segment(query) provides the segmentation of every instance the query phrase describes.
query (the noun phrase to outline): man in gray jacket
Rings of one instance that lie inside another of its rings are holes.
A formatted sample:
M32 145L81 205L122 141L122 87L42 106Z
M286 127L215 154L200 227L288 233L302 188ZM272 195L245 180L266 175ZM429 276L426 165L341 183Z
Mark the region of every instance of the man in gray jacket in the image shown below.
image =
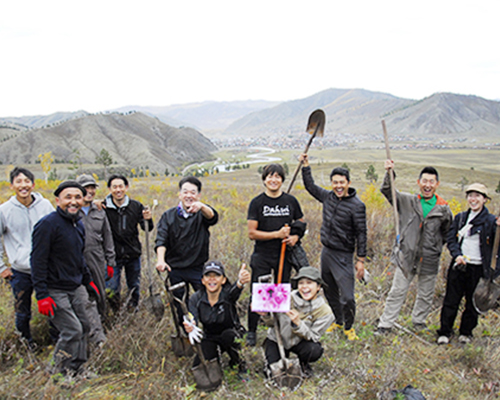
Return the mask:
M97 183L92 176L84 174L78 177L76 181L86 189L86 194L83 200L83 206L80 212L85 229L85 240L84 257L92 276L92 278L99 290L100 295L97 299L89 297L89 301L86 307L90 324L89 341L98 344L105 342L106 338L102 324L101 319L106 317L105 281L113 277L115 262L115 254L112 233L105 211L98 208L93 202L95 197L97 187Z
M33 286L31 278L30 255L32 242L31 238L34 225L44 216L55 210L49 201L33 191L35 184L33 175L29 170L22 168L14 168L10 174L10 188L16 193L9 200L0 206L0 233L3 237L3 244L0 240L0 276L5 279L10 280L15 299L15 321L16 329L27 342L30 347L34 346L30 330L31 308L31 301L33 290ZM11 267L4 264L4 249L7 255Z
M439 185L439 176L437 170L433 167L425 167L421 172L417 181L420 191L418 195L397 192L396 196L399 215L400 237L396 240L391 261L396 267L392 286L388 296L383 314L380 319L376 334L384 334L390 331L394 324L404 303L410 284L414 277L418 274L418 284L417 295L412 314L412 320L415 330L420 331L426 328L426 319L431 310L432 301L442 248L453 217L447 202L435 193ZM385 164L386 173L381 191L391 204L393 200L389 176L390 170L394 168L394 162L386 159Z

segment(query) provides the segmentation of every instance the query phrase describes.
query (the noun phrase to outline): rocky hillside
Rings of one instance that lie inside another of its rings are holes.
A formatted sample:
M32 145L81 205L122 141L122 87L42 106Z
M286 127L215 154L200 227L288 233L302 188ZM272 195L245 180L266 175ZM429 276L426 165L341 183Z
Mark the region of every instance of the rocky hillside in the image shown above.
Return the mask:
M225 130L226 135L239 136L263 136L267 134L292 134L304 132L308 116L315 108L322 108L326 114L326 135L341 133L360 135L381 134L380 119L385 119L392 133L410 135L463 134L500 134L500 103L475 96L468 96L446 93L439 93L421 100L402 99L388 94L358 89L329 89L304 99L286 102L272 108L252 113L236 121Z
M190 162L209 159L210 153L217 149L207 138L192 128L173 128L154 118L140 113L111 113L107 114L88 115L44 128L18 132L17 136L0 143L0 158L4 164L20 164L35 163L39 154L51 151L56 160L75 161L75 151L79 152L81 163L94 163L96 157L103 148L108 151L116 164L130 168L147 165L152 171L164 172L165 168L176 169Z

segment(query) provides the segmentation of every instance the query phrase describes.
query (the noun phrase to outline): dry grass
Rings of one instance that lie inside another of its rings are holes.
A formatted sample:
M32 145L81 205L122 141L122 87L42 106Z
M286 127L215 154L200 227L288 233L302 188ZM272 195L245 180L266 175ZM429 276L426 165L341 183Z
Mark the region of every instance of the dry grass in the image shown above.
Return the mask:
M263 356L261 349L243 346L243 354L250 368L250 382L240 382L233 371L227 370L227 358L223 358L226 369L224 383L215 393L205 394L196 391L190 370L191 360L176 357L171 353L170 336L174 331L168 309L163 320L157 323L144 309L135 315L124 313L114 321L108 332L108 343L101 349L93 349L88 366L100 376L92 381L79 381L67 390L55 383L45 371L51 353L45 319L33 309L33 332L40 349L34 356L22 346L14 332L11 288L0 282L0 399L51 399L55 398L96 399L201 399L276 399L280 398L303 399L384 399L390 389L402 388L410 384L422 391L428 399L493 399L499 397L500 377L498 366L500 359L500 318L494 311L481 318L472 345L461 346L454 342L449 346L439 347L434 343L439 320L439 309L445 289L443 274L439 275L433 311L429 319L431 333L419 335L428 345L407 332L399 331L384 337L374 337L373 331L390 287L393 270L388 264L393 224L390 209L374 187L368 186L363 180L364 162L359 165L352 162L353 185L361 189L360 193L368 208L369 245L369 261L367 266L374 279L369 285L357 285L357 314L355 326L361 339L355 343L348 342L342 333L330 334L324 337L325 355L314 365L315 377L306 381L295 393L275 388L262 374ZM246 233L246 214L249 201L263 189L255 166L248 170L204 178L203 200L220 210L221 221L212 229L211 256L221 260L229 269L229 277L234 278L241 261L249 262L253 246ZM162 211L176 204L177 179L169 178L160 181L152 179L132 180L131 197L150 204L155 197L161 203L154 215L157 222ZM309 231L303 243L313 265L318 266L320 253L319 232L321 224L321 206L304 191L299 181L294 190L305 212ZM414 188L413 165L402 165L397 183L406 189ZM409 318L415 294L413 289L398 321L404 328L411 329ZM318 182L327 179L331 164L313 165L313 172ZM447 187L447 198L462 198L459 188ZM53 187L41 185L43 194L51 200ZM10 193L5 185L0 188L0 197L5 200ZM460 175L460 168L450 168L450 176ZM263 327L259 335L259 343L265 338ZM248 291L242 297L242 303L248 302ZM445 253L442 265L447 265L449 258ZM495 198L491 208L498 209L498 202ZM101 187L100 194L105 195L105 189Z

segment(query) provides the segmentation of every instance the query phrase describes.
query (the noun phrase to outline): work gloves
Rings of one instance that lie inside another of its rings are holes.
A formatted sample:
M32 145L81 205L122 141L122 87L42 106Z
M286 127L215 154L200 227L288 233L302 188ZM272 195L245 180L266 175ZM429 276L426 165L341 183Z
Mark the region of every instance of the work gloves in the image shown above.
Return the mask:
M193 328L188 334L189 341L194 346L195 342L200 343L203 337L203 330L198 327L197 326L194 320L194 319L188 317L188 316L184 315L184 320L189 326Z
M54 314L55 309L57 308L56 304L50 296L43 299L38 300L38 307L39 313L40 313L46 316L52 317Z
M94 293L98 299L100 297L100 293L97 287L93 281L92 281L87 285L87 289L90 293Z
M107 279L109 279L113 278L114 274L114 269L113 267L108 265L107 268Z

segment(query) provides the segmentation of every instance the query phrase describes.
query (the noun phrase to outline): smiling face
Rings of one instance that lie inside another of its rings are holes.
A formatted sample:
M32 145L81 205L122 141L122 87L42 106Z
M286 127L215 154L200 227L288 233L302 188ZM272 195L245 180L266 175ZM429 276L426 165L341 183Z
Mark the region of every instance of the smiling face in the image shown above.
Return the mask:
M477 192L472 191L467 194L467 201L472 211L476 212L481 211L485 204L487 200L487 199L484 195Z
M75 187L70 187L63 189L57 198L56 196L56 202L57 206L63 210L67 214L71 216L76 216L83 205L83 194L81 190Z
M208 293L216 293L220 292L223 284L225 284L226 280L227 280L225 276L217 274L218 273L213 272L209 272L202 276L202 283L205 287Z
M302 298L307 301L313 300L318 294L321 288L321 284L320 286L316 281L311 280L307 278L303 278L298 281L298 283L297 288Z
M181 187L179 193L179 198L182 204L183 208L187 211L193 203L200 201L201 194L198 190L197 186L189 182L185 182Z
M129 186L125 185L124 180L116 178L118 179L114 179L110 182L109 189L114 201L120 203L121 201L122 203L125 198L128 188L128 187Z
M268 194L275 195L280 193L283 182L283 180L281 176L276 172L275 173L267 175L264 180L264 184L266 188L266 191Z
M26 202L31 202L31 194L34 188L34 183L27 177L21 173L15 177L9 187L15 192L17 200L23 204L28 203Z
M350 181L348 181L346 177L342 175L333 175L331 179L332 187L332 189L335 194L338 198L345 197L348 195L348 190L350 185Z
M84 207L85 206L89 206L93 201L95 197L96 191L96 186L94 185L89 185L85 187L87 193L83 200Z
M427 173L423 173L417 183L420 189L421 196L427 200L431 199L434 195L439 185L439 181L437 179L436 175Z

